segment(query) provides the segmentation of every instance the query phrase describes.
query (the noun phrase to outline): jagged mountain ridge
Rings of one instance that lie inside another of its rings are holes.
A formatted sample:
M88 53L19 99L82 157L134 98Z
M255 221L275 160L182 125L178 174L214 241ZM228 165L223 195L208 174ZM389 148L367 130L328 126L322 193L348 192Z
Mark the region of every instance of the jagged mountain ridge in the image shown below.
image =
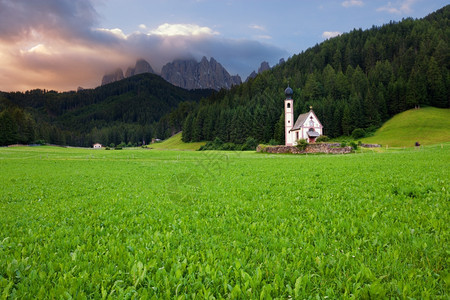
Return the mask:
M197 63L194 59L188 60L175 60L174 62L166 64L162 69L161 76L166 80L174 85L188 89L200 89L211 88L217 90L224 88L228 89L232 87L232 85L238 85L242 82L239 75L231 76L224 67L213 58L209 60L204 56L201 61Z
M249 75L245 81L246 82L254 78L259 74L267 70L271 70L272 68L267 61L263 61L258 69L257 73L255 70ZM282 57L279 61L280 62L273 67L275 67L279 65L281 65L285 63L285 61Z
M125 75L126 78L136 75L146 73L156 74L155 73L153 69L149 63L145 60L143 59L139 59L136 61L135 68L129 67L128 68Z
M107 84L115 82L121 80L125 78L123 73L122 69L118 68L117 69L110 73L104 75L102 79L102 86Z
M230 75L226 69L212 57L209 60L205 57L199 62L193 59L183 60L176 60L163 66L160 74L162 78L176 86L187 89L212 89L219 90L223 88L229 89L234 85L240 85L242 81L239 75ZM102 85L108 84L113 82L139 74L146 73L151 73L156 74L149 63L143 59L139 59L136 63L135 67L128 67L124 77L123 72L119 67L114 72L103 75Z

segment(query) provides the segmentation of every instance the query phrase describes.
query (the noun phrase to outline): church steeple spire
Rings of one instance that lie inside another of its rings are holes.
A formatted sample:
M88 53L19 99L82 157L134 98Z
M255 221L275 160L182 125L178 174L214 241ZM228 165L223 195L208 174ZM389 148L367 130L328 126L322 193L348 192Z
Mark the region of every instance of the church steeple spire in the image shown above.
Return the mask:
M292 87L291 89L289 85L288 86L285 90L285 103L284 107L285 111L285 145L289 145L289 146L293 145L292 135L290 131L293 127L294 123L294 111L293 102L292 95L293 97L293 92Z

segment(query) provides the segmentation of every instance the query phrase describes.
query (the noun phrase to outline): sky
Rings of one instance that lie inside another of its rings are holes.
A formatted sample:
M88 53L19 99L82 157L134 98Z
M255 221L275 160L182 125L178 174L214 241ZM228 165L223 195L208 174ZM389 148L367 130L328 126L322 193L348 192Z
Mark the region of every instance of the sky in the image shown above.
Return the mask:
M167 62L179 59L213 57L227 69L231 75L239 74L243 80L265 60L272 66L282 58L286 59L330 38L357 28L368 29L374 25L378 26L407 17L421 18L448 4L448 1L436 0L217 0L0 0L0 91L23 91L37 88L61 91L75 90L79 87L92 88L99 86L103 75L119 67L124 71L138 59L145 58L158 73Z

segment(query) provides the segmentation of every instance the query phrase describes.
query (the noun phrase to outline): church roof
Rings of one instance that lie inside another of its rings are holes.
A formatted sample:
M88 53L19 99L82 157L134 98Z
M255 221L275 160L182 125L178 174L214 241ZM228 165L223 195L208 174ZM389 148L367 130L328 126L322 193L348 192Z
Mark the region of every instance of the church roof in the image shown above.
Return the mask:
M319 132L313 131L308 131L307 133L309 137L316 137L320 136Z
M293 93L292 87L291 89L289 86L288 84L288 86L285 90L285 93L286 99L292 99Z
M290 131L300 130L302 126L306 121L311 112L313 115L316 119L319 124L319 128L320 126L322 129L322 125L312 109L311 107L311 109L309 112L302 114L299 115L293 127Z
M309 114L309 112L305 113L300 115L299 116L292 129L290 130L292 131L300 129L302 125L303 125L307 118Z

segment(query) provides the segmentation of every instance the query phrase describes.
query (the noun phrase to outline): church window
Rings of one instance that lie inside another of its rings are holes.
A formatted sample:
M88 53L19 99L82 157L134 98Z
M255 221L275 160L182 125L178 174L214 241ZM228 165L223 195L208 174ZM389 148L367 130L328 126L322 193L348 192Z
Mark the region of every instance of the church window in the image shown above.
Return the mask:
M287 108L290 108L290 103L287 103Z

